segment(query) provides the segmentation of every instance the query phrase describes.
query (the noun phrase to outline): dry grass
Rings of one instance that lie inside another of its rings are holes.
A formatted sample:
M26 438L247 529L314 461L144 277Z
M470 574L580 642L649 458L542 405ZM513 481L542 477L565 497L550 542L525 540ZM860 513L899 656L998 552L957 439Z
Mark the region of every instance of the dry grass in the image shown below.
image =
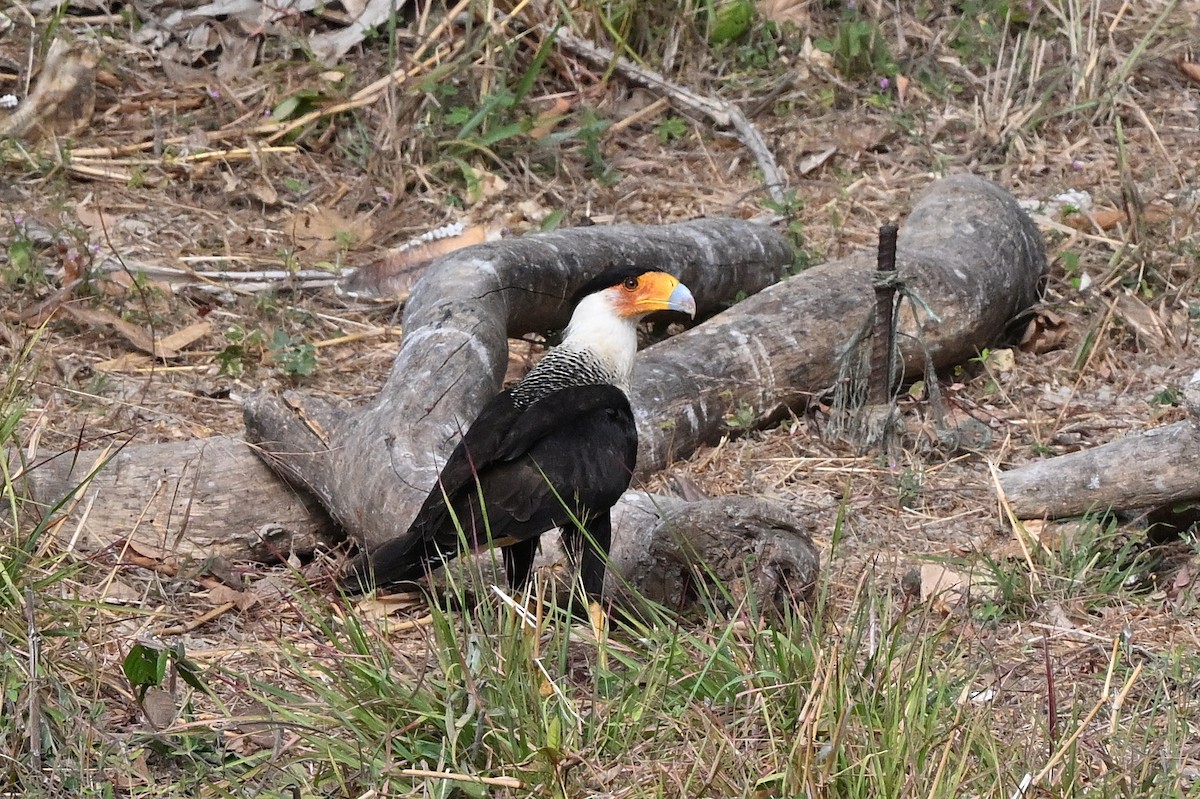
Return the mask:
M820 411L704 450L666 475L712 494L745 493L786 501L811 525L827 563L818 603L774 628L748 613L613 633L609 670L553 615L539 634L541 661L561 690L543 697L532 642L501 604L447 616L418 602L390 622L348 615L288 566L187 564L175 571L123 549L67 554L4 476L7 540L0 544L0 782L28 795L410 795L779 796L1013 796L1024 773L1037 777L1030 796L1195 795L1196 556L1190 542L1147 550L1136 520L1112 527L1098 521L1023 552L998 506L989 468L1082 448L1182 417L1169 392L1197 367L1196 129L1200 129L1200 90L1176 64L1191 57L1196 12L1187 2L963 1L949 14L938 4L794 4L790 26L711 49L686 11L653 4L571 4L576 30L745 109L793 183L788 217L809 259L828 260L874 244L875 232L938 175L966 169L993 178L1019 198L1045 202L1068 191L1088 191L1095 205L1082 214L1051 204L1036 211L1055 261L1040 316L1047 329L1004 370L986 356L941 377L950 421L974 420L985 433L967 450L940 453L914 444L890 463L823 442ZM141 268L329 270L368 263L412 236L455 220L522 232L578 220L660 222L704 214L758 215L768 209L752 157L733 139L678 110L646 109L652 99L554 47L539 67L530 9L491 25L444 25L442 7L421 5L397 20L396 51L377 38L327 69L295 48L304 33L335 28L334 11L278 17L260 35L231 19L203 51L167 35L165 52L150 46L153 20L76 10L51 17L16 3L0 36L0 94L19 91L55 28L101 45L96 114L86 131L59 142L1 143L0 285L7 298L0 347L10 365L0 416L6 447L44 454L71 451L81 435L159 441L241 431L239 395L292 385L357 401L382 383L397 343L384 333L396 310L315 291L170 291ZM160 334L208 320L213 330L165 366L129 359L130 339L66 316L22 315L75 276L89 277L69 298ZM173 629L166 682L176 696L155 727L120 665L132 649ZM920 600L905 575L934 564L968 581L969 597ZM805 39L846 44L870 21L886 49L860 60L828 58ZM548 110L564 118L541 140L507 129ZM927 403L910 398L902 409L915 430L934 423ZM835 156L802 175L806 159L834 145ZM209 693L185 684L190 662ZM469 780L518 779L521 789ZM408 768L462 775L457 783Z

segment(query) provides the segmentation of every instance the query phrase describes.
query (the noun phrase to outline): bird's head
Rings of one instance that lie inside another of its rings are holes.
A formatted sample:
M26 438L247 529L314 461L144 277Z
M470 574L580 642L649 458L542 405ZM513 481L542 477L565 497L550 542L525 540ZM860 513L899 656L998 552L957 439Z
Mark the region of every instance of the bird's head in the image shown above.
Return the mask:
M560 348L564 357L570 352L586 353L617 386L627 389L637 347L636 327L643 317L657 311L676 311L694 317L696 310L695 300L689 289L673 276L664 272L632 267L623 267L607 270L586 283L576 296L575 307Z
M610 315L635 324L648 314L658 311L676 311L695 317L696 303L689 289L669 273L634 267L618 267L607 270L587 282L575 295L575 312L572 323L581 312Z

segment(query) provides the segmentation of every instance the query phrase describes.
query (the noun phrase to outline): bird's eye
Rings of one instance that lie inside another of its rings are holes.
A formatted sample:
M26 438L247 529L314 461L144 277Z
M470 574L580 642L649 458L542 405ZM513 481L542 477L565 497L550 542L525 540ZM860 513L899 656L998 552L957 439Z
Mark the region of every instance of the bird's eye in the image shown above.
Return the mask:
M632 291L638 288L639 281L637 277L628 277L623 282L623 287L627 290Z

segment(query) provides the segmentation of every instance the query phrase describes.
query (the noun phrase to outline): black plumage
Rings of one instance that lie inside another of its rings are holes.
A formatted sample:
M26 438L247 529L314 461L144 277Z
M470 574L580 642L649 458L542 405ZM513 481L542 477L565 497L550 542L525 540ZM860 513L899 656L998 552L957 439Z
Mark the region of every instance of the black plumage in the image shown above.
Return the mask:
M484 409L453 452L405 537L389 541L374 552L369 563L375 583L384 585L416 580L441 562L456 556L464 545L472 550L489 545L502 546L507 579L512 587L521 588L528 579L541 533L557 527L563 529L568 550L578 557L582 549L582 578L588 595L599 596L604 579L603 553L607 553L611 537L609 510L629 485L636 459L637 435L630 404L622 391L611 385L587 385L556 390L522 410L513 402L511 390L500 393ZM581 441L589 442L589 453L580 452ZM585 548L584 529L592 542Z

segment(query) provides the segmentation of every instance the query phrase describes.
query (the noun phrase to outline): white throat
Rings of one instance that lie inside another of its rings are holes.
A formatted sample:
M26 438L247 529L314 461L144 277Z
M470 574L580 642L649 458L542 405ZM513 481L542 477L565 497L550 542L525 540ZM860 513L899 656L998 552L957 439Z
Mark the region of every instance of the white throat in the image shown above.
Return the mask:
M612 374L614 384L628 393L637 349L637 318L621 317L611 305L606 291L587 296L579 302L568 324L563 340L557 349L579 352L589 352L605 370Z

